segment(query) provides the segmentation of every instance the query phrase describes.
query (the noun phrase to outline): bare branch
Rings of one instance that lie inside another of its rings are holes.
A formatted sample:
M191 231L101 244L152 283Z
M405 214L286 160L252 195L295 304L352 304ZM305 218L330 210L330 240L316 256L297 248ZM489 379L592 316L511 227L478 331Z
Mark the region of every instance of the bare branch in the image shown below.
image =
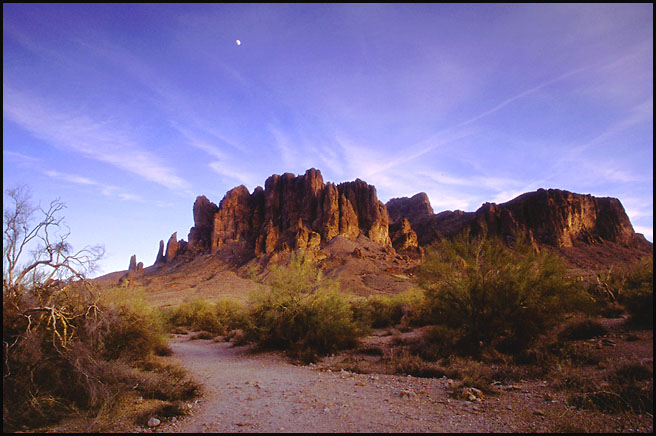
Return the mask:
M8 195L12 200L13 208L4 209L3 262L3 293L18 292L22 289L44 288L44 284L56 279L65 281L78 280L84 281L89 273L93 271L104 254L104 248L100 246L86 247L76 252L67 241L70 231L60 214L66 207L60 199L52 200L47 209L30 205L31 196L26 186L7 190ZM33 261L21 266L21 260L27 248L32 247L37 241L41 241L32 252ZM43 217L34 225L34 216L38 210Z

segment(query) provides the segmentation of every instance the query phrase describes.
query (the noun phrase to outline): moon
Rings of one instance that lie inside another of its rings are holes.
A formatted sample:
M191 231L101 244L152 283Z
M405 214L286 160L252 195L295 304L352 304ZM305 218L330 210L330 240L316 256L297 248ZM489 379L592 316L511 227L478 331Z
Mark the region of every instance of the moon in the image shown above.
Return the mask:
M241 45L241 41L240 40L236 40L236 44L239 45Z

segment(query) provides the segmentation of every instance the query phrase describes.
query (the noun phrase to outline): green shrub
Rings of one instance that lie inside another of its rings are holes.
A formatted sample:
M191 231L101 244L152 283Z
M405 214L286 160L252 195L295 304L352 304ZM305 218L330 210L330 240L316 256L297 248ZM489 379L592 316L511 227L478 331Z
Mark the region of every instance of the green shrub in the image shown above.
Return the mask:
M359 330L353 318L350 305L340 292L336 282L325 278L313 263L301 255L294 255L288 267L275 266L271 272L270 289L263 293L258 293L251 296L251 310L246 335L261 346L286 350L289 354L310 362L319 355L331 353L337 350L354 346L357 342Z
M227 298L222 299L213 304L203 299L197 298L173 307L168 307L160 310L160 316L169 331L173 331L182 327L188 328L192 330L208 332L217 335L226 335L230 330L244 328L247 323L247 319L248 315L245 306L240 302L236 300Z
M210 303L203 299L197 298L172 308L166 308L162 310L162 316L170 330L176 327L187 327L193 330L202 330L217 334L225 334L225 328L218 318L215 307Z
M505 246L499 239L485 236L475 238L466 233L453 240L443 240L426 251L426 260L418 272L421 285L425 288L433 323L446 325L459 331L461 349L471 353L479 353L484 346L494 345L506 352L516 353L525 348L540 334L560 320L565 312L579 307L586 302L584 293L566 277L564 265L558 257L545 249L537 253L532 246L518 238L512 250Z
M354 299L351 304L355 320L364 326L374 328L380 328L394 326L404 321L410 322L413 317L417 307L423 302L423 292L414 290L391 295L376 295Z
M248 323L248 313L247 309L243 303L234 299L224 298L215 303L214 309L217 317L226 330L244 329Z
M630 322L637 327L648 328L653 328L653 256L648 256L630 265L622 274L625 278L622 291L620 295L619 300L625 307L630 315Z

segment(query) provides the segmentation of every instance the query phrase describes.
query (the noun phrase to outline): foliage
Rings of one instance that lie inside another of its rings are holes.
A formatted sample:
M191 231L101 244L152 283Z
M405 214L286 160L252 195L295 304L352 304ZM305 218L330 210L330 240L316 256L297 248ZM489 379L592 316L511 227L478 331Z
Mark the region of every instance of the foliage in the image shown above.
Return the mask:
M354 320L347 300L339 291L337 283L324 277L314 263L300 253L292 257L289 267L275 266L271 270L270 289L266 292L251 295L251 309L247 331L247 337L264 347L283 349L292 355L307 361L314 360L318 355L326 354L355 345L360 332Z
M165 386L169 378L148 373L138 367L147 360L168 350L165 339L138 289L131 295L124 294L129 290L115 289L102 293L85 277L102 255L101 249L86 249L74 252L66 240L69 232L61 233L65 226L58 214L65 206L56 200L47 211L42 209L43 218L34 223L36 208L29 205L29 196L24 189L9 190L9 195L14 201L13 209L4 210L3 273L3 429L11 431L23 425L36 426L53 422L73 411L101 412L114 402L119 395L136 390L148 395L149 391L142 382L146 378L157 378L156 386ZM33 249L31 261L24 262L23 258L29 249Z
M424 300L423 292L418 290L412 290L397 294L389 295L375 295L354 299L351 304L355 320L366 327L379 328L394 326L404 321L411 324L414 320L415 309L420 306Z
M631 264L619 274L624 277L624 285L619 298L620 303L624 305L631 317L630 322L637 327L648 328L653 328L653 256L647 256Z
M469 353L479 353L484 346L494 345L506 351L516 353L527 347L538 335L557 322L566 311L574 309L585 302L585 295L566 277L564 265L557 256L545 250L538 252L528 243L517 237L513 248L507 248L500 239L484 236L475 237L465 234L453 240L443 240L427 250L425 263L420 267L418 274L430 305L432 319L435 324L443 324L459 331L459 346Z
M218 319L215 309L209 302L203 299L197 298L174 307L166 308L161 311L161 315L165 323L169 328L178 327L187 327L196 330L202 330L217 334L223 334L225 329Z
M615 413L630 411L637 413L645 412L649 413L653 412L653 366L642 365L638 363L630 363L619 367L607 375L601 382L588 378L569 380L569 388L579 391L570 396L568 401L577 407L600 410L604 412Z
M174 307L170 307L160 310L160 315L168 330L172 330L176 327L186 327L198 331L203 331L219 335L225 335L231 330L243 328L247 325L247 311L243 304L236 300L225 298L220 300L213 304L203 299L197 298Z

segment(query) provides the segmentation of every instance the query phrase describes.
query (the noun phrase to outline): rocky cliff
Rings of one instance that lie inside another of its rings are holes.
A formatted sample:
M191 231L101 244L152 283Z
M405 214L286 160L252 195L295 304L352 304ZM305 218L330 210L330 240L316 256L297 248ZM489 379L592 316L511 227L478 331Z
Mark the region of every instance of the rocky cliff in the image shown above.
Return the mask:
M163 263L173 258L180 250L179 246L190 252L208 251L213 252L228 243L237 243L251 251L253 256L270 254L276 251L286 251L302 248L315 248L339 235L355 241L361 233L374 242L385 247L392 246L389 234L389 219L385 205L378 200L375 187L359 179L339 184L325 183L319 170L309 168L304 175L296 176L290 173L273 175L266 180L264 188L258 187L251 193L242 185L228 191L217 207L204 196L197 197L193 207L194 224L189 233L189 243L185 246L182 241L175 241L175 234L169 241L165 255L162 241L158 257Z
M654 246L641 235L635 233L623 207L618 199L578 194L556 189L531 191L503 204L485 203L476 212L446 211L435 214L425 193L420 193L410 198L394 198L385 205L378 200L375 187L359 179L338 184L324 182L320 170L310 169L302 175L291 174L273 175L251 193L243 184L227 192L218 206L203 196L198 196L193 206L194 225L189 232L189 242L177 239L177 233L172 234L166 245L161 240L156 264L166 264L183 255L195 256L199 253L214 253L226 246L233 255L245 260L258 256L269 256L276 252L323 247L338 236L354 241L364 236L371 242L395 255L395 250L411 257L423 254L422 247L440 239L452 237L461 232L468 231L475 235L486 232L509 241L518 233L523 234L535 245L562 248L611 243L645 251Z
M584 244L590 245L601 242L611 242L631 246L645 247L648 243L641 234L636 234L620 201L614 198L578 194L558 189L540 189L533 192L526 193L503 204L485 203L475 212L447 211L434 215L425 194L418 194L411 198L392 199L386 204L393 222L406 217L417 234L420 245L425 245L443 237L448 237L468 229L472 234L486 233L499 236L507 240L513 238L516 232L527 235L530 241L537 244L560 248Z

